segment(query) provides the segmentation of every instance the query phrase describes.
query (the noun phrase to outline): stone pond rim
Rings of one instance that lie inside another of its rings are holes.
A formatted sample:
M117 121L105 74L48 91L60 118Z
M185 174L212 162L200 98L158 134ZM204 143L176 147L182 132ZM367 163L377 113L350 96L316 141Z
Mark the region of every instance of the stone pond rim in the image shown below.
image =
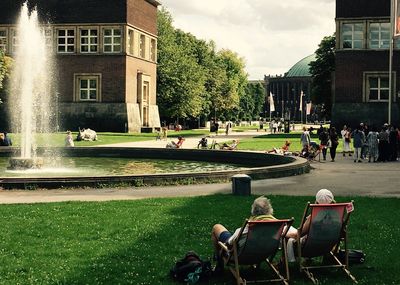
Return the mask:
M237 170L185 173L174 173L152 174L96 176L67 177L63 176L57 177L44 177L36 178L14 177L0 177L0 187L7 189L63 188L76 187L93 187L118 185L149 186L177 183L187 181L197 182L230 179L233 175L240 174L247 174L253 179L262 179L283 177L303 174L309 172L311 168L309 162L302 158L276 155L259 152L185 149L138 148L127 147L77 147L73 148L38 148L38 154L39 156L48 151L55 151L66 157L103 157L180 160L214 162L220 162L243 165L246 167ZM0 148L0 157L11 157L18 156L19 152L18 148L9 147L5 148Z

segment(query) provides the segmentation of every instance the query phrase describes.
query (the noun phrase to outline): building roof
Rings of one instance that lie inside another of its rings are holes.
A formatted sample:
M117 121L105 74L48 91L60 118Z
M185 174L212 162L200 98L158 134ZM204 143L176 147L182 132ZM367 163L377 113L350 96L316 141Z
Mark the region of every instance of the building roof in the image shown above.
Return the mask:
M309 77L311 76L310 72L310 68L309 63L316 60L316 56L315 53L304 58L291 67L285 76L286 77Z

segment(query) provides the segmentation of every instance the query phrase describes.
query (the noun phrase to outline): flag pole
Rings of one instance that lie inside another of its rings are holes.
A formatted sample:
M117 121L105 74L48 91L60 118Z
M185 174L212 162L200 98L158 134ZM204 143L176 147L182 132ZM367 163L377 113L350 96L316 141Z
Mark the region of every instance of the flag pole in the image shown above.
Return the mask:
M394 4L394 0L391 0L390 19L390 30L391 28L389 47L389 84L388 105L388 124L391 125L391 116L392 98L393 86L392 88L393 82L392 76L393 64L393 52L394 32L394 17L395 13L394 9L397 8Z

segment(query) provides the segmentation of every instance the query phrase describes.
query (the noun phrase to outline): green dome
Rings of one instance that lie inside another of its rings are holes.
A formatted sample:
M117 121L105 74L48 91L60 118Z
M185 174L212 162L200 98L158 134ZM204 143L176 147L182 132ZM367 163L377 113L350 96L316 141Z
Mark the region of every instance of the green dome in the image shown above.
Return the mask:
M289 71L287 72L286 77L310 77L311 75L309 70L310 68L309 63L316 60L316 55L314 54L311 55L304 58L298 62L292 67L291 67Z

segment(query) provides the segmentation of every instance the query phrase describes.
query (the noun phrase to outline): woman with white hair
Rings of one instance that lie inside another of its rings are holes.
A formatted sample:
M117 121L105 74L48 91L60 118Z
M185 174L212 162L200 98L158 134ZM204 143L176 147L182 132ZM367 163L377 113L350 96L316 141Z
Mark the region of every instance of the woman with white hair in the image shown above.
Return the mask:
M213 243L214 249L214 257L217 261L216 271L223 270L223 263L222 259L217 255L220 250L219 241L226 244L231 245L233 241L239 234L241 228L237 228L233 234L226 229L226 227L220 224L215 224L212 229L211 238ZM251 216L249 219L250 221L273 220L277 219L273 215L273 209L269 199L263 196L256 198L251 207ZM248 231L247 225L242 234L245 235Z

